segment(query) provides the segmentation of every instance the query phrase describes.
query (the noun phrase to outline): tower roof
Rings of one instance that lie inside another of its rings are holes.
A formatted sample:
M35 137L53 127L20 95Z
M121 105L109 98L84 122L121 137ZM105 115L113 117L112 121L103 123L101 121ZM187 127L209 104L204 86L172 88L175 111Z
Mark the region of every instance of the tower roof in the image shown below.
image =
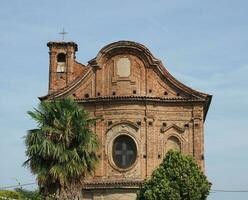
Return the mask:
M60 48L58 47L62 48L60 47L70 46L74 47L75 52L76 51L78 50L78 46L75 42L71 41L67 42L61 41L51 41L47 43L47 45L50 49L52 47L56 47Z

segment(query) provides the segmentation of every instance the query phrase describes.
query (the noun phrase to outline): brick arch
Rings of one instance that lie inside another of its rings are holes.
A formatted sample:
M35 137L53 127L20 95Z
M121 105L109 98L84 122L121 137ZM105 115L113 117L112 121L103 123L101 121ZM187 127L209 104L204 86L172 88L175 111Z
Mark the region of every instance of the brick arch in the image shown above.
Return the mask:
M162 153L163 157L164 157L168 150L166 149L168 149L167 144L168 146L168 141L171 142L176 141L178 144L180 148L180 152L185 153L185 148L186 148L185 146L187 143L186 139L180 134L176 132L172 131L174 132L171 132L165 136L161 142L162 148Z
M170 149L171 151L171 149L176 150L181 152L182 150L182 144L180 140L179 140L177 136L172 135L172 136L169 137L165 143L165 150L164 148L165 152L163 153L167 153Z

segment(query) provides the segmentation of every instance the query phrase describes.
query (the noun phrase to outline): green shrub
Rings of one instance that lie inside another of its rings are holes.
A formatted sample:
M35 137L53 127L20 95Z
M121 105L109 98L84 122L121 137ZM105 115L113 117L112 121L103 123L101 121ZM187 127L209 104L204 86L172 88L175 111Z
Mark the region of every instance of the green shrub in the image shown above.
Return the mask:
M20 188L16 188L18 189L14 189L19 193L20 197L20 200L44 200L44 198L38 190L32 191ZM51 194L47 196L46 199L47 200L55 200L55 195Z
M0 200L44 200L44 199L40 193L39 194L38 190L32 191L19 188L16 188L15 191L7 190L0 190ZM50 195L45 199L49 200L53 200L55 199L55 195Z
M42 200L42 198L38 191L37 190L33 191L31 191L24 189L18 188L14 190L17 190L15 191L19 193L20 197L21 200Z
M5 190L0 190L0 200L4 200L9 199L9 200L14 199L20 199L20 195L19 193L15 191Z
M153 173L150 179L146 181L138 194L137 199L140 200L205 200L208 195L210 190L211 184L207 179L196 163L193 157L183 155L179 152L173 151L169 151L163 161L160 165Z

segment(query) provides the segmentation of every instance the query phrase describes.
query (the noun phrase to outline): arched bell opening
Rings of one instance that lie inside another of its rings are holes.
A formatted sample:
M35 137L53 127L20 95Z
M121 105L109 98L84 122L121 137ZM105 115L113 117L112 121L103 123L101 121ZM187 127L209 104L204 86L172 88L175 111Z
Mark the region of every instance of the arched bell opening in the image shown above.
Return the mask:
M63 53L59 53L57 56L57 70L55 70L59 73L62 73L66 71L66 55Z

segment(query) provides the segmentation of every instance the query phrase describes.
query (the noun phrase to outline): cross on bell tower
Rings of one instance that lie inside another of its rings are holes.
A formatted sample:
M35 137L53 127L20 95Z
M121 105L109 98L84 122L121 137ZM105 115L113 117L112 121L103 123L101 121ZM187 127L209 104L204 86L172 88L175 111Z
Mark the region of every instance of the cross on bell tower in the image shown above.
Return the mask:
M67 33L68 35L68 32L65 32L64 28L61 30L63 31L58 33L62 35L62 41L64 41L64 38Z

